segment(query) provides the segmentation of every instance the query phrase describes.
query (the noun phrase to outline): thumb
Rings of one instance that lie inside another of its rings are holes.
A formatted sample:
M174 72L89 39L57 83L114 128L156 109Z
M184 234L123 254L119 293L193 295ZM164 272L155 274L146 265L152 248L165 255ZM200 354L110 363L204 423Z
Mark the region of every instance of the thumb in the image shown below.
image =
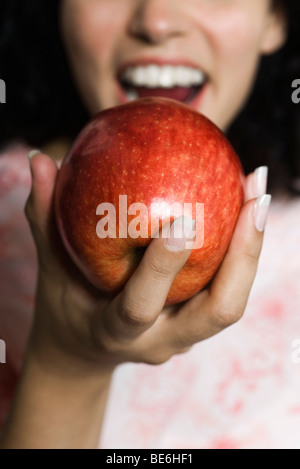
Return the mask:
M45 242L45 238L49 237L49 229L54 213L53 206L53 202L55 186L58 169L55 162L48 156L37 151L29 152L29 159L32 176L32 186L30 194L26 204L25 211L28 220L34 237L38 245Z

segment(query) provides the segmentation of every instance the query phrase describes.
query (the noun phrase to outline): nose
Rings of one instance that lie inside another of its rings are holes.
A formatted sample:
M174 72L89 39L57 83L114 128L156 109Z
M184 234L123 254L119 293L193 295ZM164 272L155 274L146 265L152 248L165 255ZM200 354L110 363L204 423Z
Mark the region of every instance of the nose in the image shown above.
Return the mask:
M139 0L130 22L129 31L131 35L141 40L150 44L159 44L164 42L170 38L183 35L185 31L185 27L183 19L180 14L180 4L187 0Z

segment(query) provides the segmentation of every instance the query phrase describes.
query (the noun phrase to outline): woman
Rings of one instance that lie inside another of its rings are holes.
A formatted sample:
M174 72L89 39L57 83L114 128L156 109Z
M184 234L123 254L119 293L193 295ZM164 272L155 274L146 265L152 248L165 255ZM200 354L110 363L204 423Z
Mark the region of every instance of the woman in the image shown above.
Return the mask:
M176 252L159 239L151 243L140 265L122 293L111 302L89 285L65 255L53 221L53 193L58 170L55 161L63 158L73 137L89 115L136 97L152 94L180 99L206 115L231 136L243 155L246 146L251 158L244 157L247 173L268 162L275 174L295 174L298 161L288 145L287 130L293 127L295 118L287 107L284 84L278 87L282 64L291 63L295 39L292 23L288 48L263 64L257 86L249 102L262 57L277 53L286 42L289 19L294 19L299 8L295 2L256 0L213 2L208 0L177 2L162 0L63 0L47 2L3 2L3 64L11 64L13 50L22 78L15 77L16 65L7 65L7 84L18 82L11 99L15 106L6 106L3 143L20 136L30 145L42 145L42 151L30 152L32 188L25 208L38 252L38 282L35 300L35 315L25 357L22 358L29 330L33 283L30 268L16 279L23 288L23 301L17 301L17 291L6 295L16 273L20 256L34 268L34 257L26 229L19 215L10 220L11 206L20 211L30 182L21 148L2 155L3 195L1 205L6 233L1 255L12 271L10 277L2 272L2 293L1 333L8 345L9 368L5 368L2 389L7 402L22 363L18 389L2 437L2 448L39 447L96 448L113 372L118 365L127 362L165 365L155 369L144 365L126 365L117 371L102 441L104 447L271 447L293 444L284 430L292 428L299 404L296 389L300 378L282 351L288 354L296 331L296 315L291 306L300 305L295 278L299 273L299 261L295 255L288 269L282 272L289 251L273 231L284 226L280 239L293 246L295 241L285 223L297 222L300 202L279 198L273 212L268 255L264 262L252 301L248 304L249 318L215 338L194 348L186 356L175 356L233 324L243 315L256 273L270 199L266 194L267 172L262 166L248 177L247 196L228 253L211 287L182 306L176 315L163 307L172 280L190 255L179 243ZM284 398L267 407L271 390L273 395L284 392ZM15 259L11 249L20 239L21 232L23 246ZM273 289L285 301L272 303ZM157 82L155 91L148 92L154 75ZM273 152L272 138L283 143ZM191 76L196 70L199 82L192 84ZM171 91L164 88L165 80L173 82ZM287 276L286 290L281 288L283 274ZM269 264L280 271L271 277ZM283 164L283 155L289 149L287 164ZM295 236L299 236L299 226L293 226ZM288 375L288 386L282 386Z

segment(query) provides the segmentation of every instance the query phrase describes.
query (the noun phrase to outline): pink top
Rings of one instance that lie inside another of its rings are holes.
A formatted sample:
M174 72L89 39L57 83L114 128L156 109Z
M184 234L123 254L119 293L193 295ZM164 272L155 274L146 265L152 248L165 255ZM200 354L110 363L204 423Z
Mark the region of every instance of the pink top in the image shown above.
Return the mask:
M300 448L300 212L300 198L273 200L258 273L244 319L216 337L194 346L187 354L175 357L160 367L129 364L119 367L114 376L100 448L166 448L170 449L209 448ZM26 148L18 146L8 150L0 156L0 339L5 340L7 347L7 365L0 365L0 424L4 421L20 366L31 321L37 270L35 249L23 210L30 186L30 175Z

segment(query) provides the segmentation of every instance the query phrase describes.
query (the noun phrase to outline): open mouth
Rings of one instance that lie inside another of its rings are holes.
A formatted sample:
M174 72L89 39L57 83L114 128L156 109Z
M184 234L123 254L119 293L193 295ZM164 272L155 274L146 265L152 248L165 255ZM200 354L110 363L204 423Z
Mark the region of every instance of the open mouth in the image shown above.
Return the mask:
M131 101L139 98L150 97L163 97L177 100L189 105L198 95L202 90L207 80L205 74L200 70L195 68L184 66L178 66L166 65L160 66L152 64L145 66L130 66L123 71L119 79L120 84L123 91L126 96L127 100Z

